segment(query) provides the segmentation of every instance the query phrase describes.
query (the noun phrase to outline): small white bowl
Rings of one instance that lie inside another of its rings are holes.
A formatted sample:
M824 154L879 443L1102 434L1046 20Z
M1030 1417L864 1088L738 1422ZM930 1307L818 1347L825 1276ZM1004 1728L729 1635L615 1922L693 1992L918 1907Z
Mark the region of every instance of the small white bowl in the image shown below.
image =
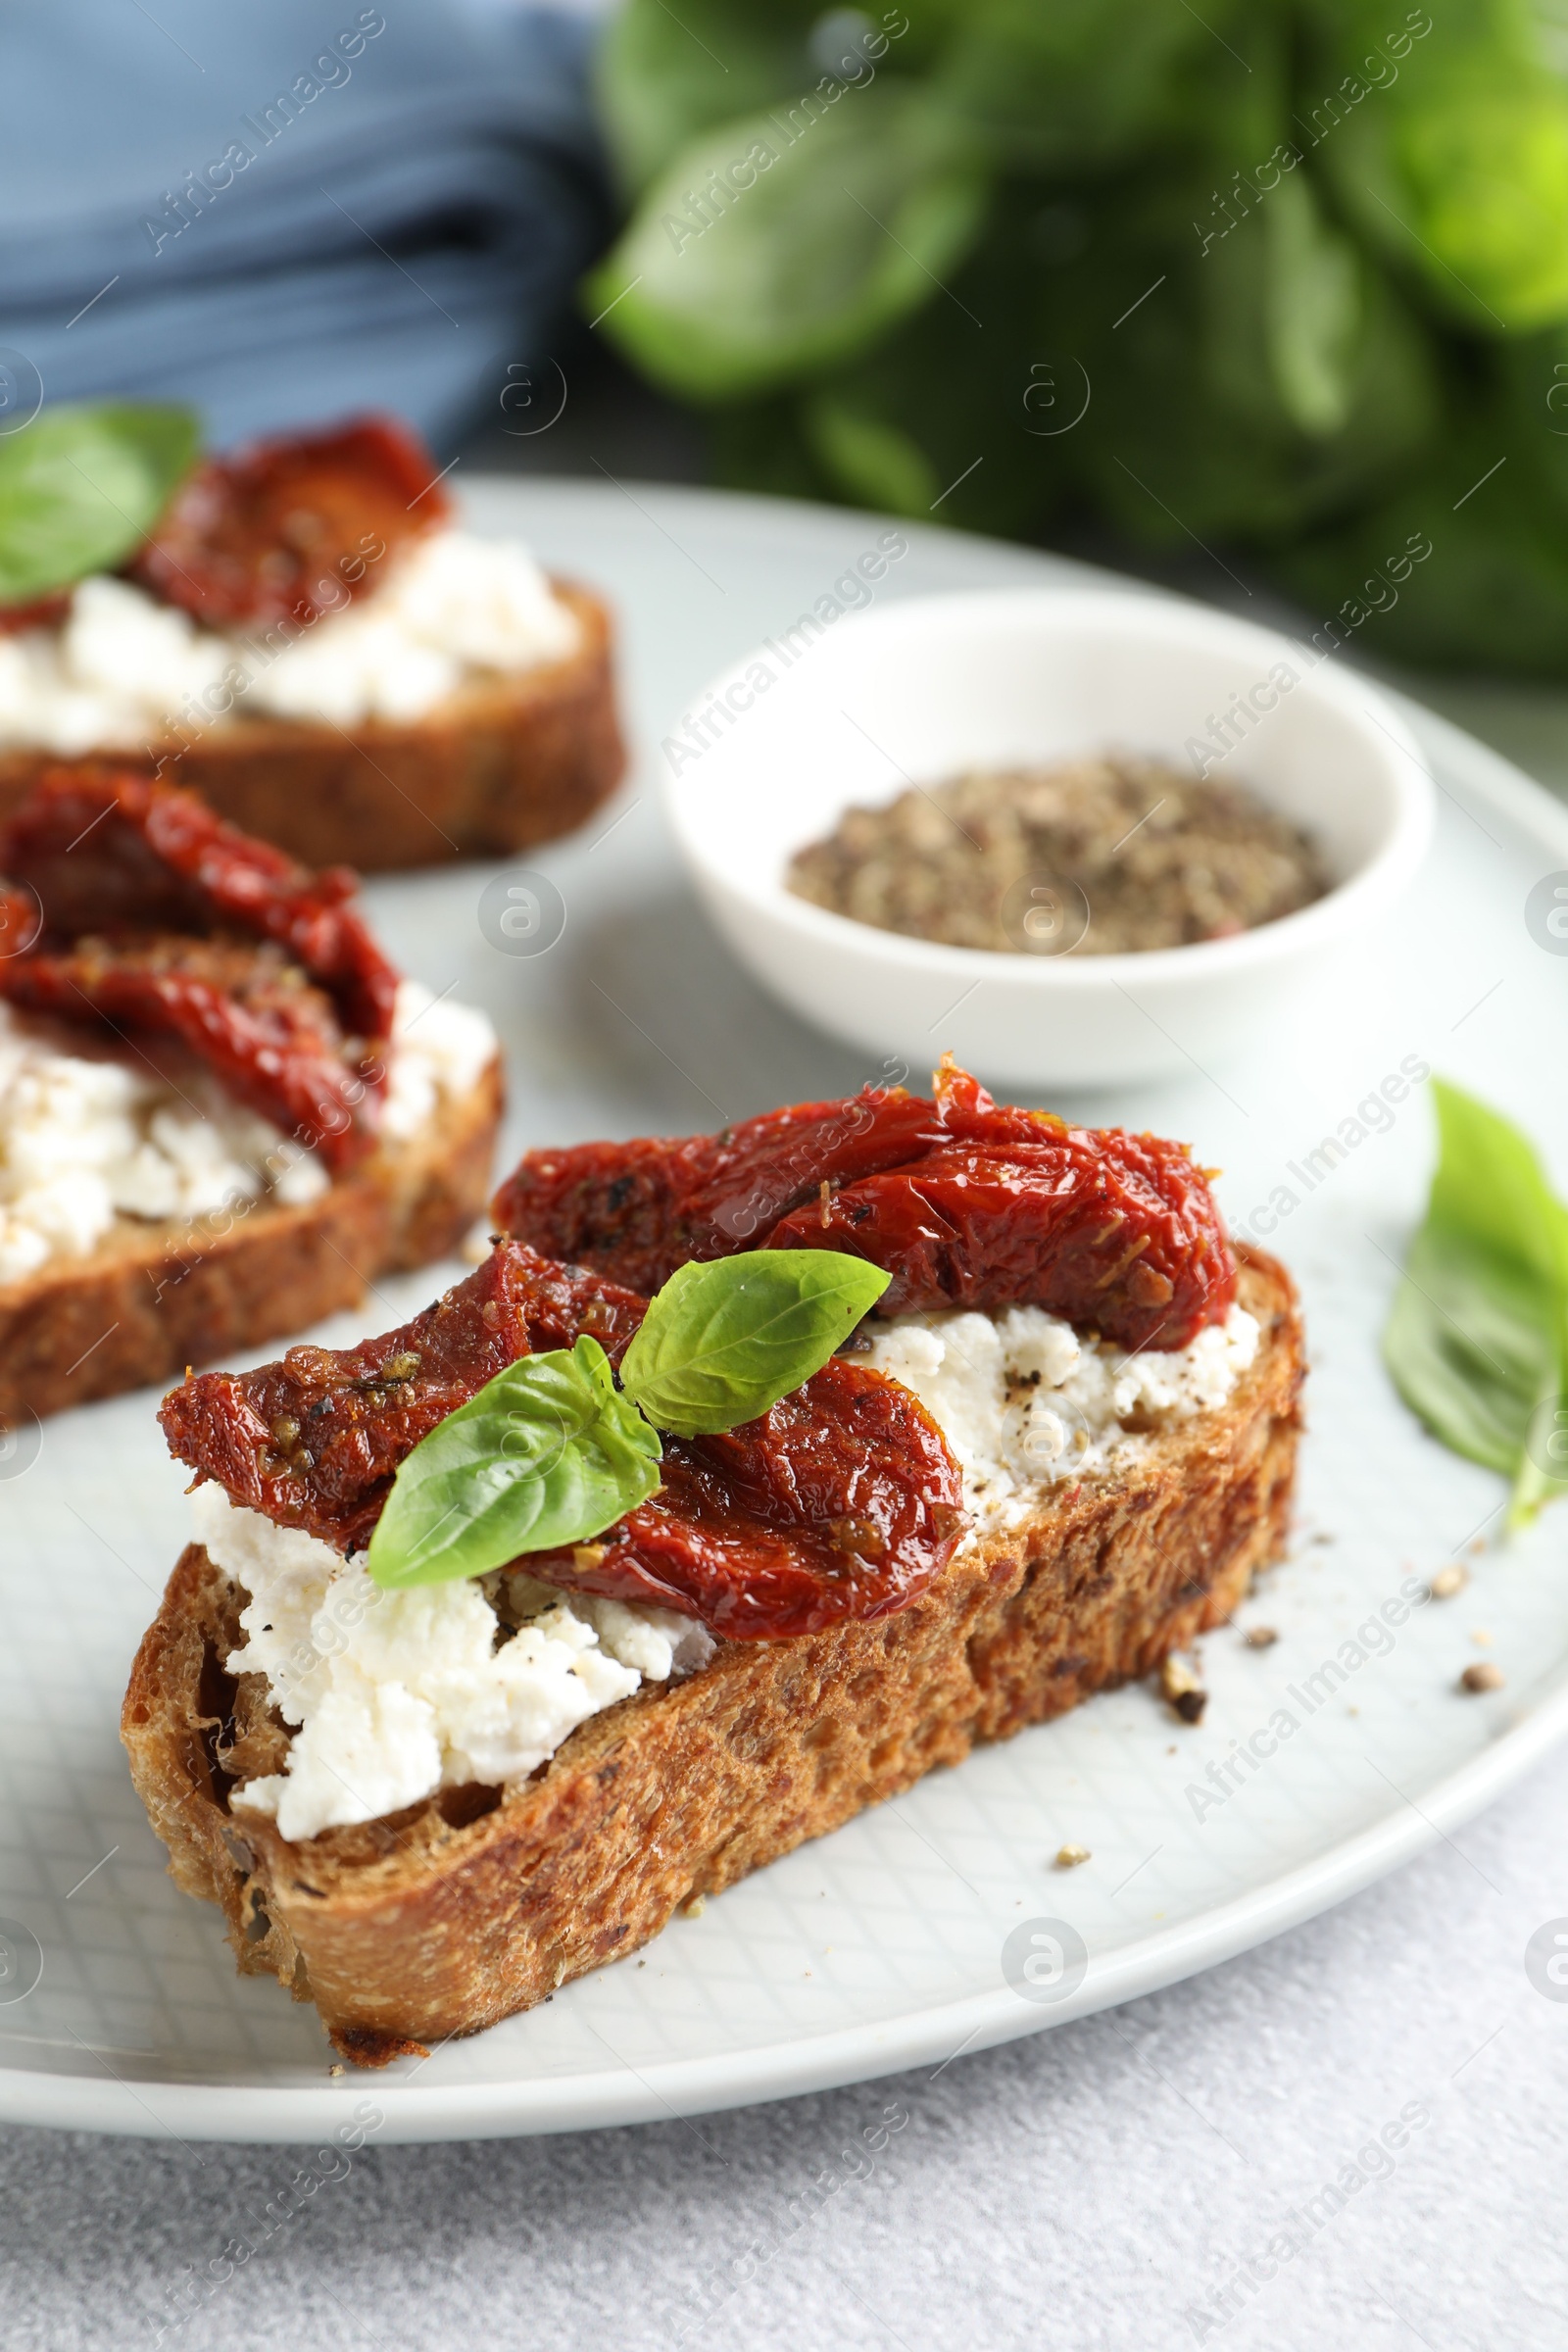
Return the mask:
M732 665L691 707L699 727L667 737L668 804L681 849L702 898L729 946L765 988L822 1030L920 1070L946 1049L986 1075L1022 1082L1086 1086L1152 1077L1224 1057L1322 977L1339 948L1382 917L1415 873L1433 830L1434 790L1415 743L1396 710L1370 683L1276 634L1196 605L1135 589L1023 589L912 599L841 620L810 640L799 628ZM1322 900L1280 920L1226 939L1145 953L1096 956L997 953L931 943L863 925L791 896L784 883L792 854L830 831L848 806L885 803L913 783L929 787L973 766L1054 762L1113 750L1154 756L1192 773L1228 712L1232 745L1206 771L1244 784L1313 836L1336 881Z

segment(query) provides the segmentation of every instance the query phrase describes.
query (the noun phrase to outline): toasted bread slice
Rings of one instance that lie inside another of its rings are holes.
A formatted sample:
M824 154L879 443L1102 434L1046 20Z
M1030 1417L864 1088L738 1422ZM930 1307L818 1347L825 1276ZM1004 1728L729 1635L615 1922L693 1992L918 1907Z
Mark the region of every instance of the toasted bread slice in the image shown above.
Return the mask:
M478 675L417 721L367 721L352 729L269 715L233 716L186 743L178 736L142 754L114 754L115 763L200 790L220 815L317 868L345 862L368 871L429 866L457 858L502 857L572 831L613 791L626 765L612 687L612 619L605 605L585 589L555 580L555 592L579 620L580 644L569 657L509 675ZM57 754L17 748L0 753L0 821L10 814L44 772L62 764Z
M1295 1292L1283 1268L1260 1252L1244 1251L1240 1298L1263 1328L1259 1353L1225 1406L1155 1436L1132 1467L1046 1489L1027 1524L964 1544L946 1573L904 1613L773 1643L721 1642L710 1663L681 1684L645 1688L581 1725L529 1782L507 1789L455 1787L390 1817L289 1844L270 1818L228 1804L235 1784L281 1770L288 1738L261 1676L227 1674L246 1595L194 1545L184 1551L135 1663L121 1723L134 1780L182 1889L220 1904L242 1971L269 1973L317 2005L339 2051L365 2065L487 2026L541 1999L565 1981L647 1943L693 1895L711 1893L964 1755L1154 1667L1168 1651L1228 1617L1283 1544L1295 1466L1303 1359Z
M442 1103L427 1127L411 1140L386 1144L307 1204L282 1204L269 1198L218 1217L167 1223L122 1218L90 1255L54 1259L22 1281L0 1287L0 1416L12 1423L177 1376L185 1369L310 1326L330 1312L359 1304L377 1274L417 1267L451 1253L484 1207L502 1106L502 1070L496 1057L465 1098Z

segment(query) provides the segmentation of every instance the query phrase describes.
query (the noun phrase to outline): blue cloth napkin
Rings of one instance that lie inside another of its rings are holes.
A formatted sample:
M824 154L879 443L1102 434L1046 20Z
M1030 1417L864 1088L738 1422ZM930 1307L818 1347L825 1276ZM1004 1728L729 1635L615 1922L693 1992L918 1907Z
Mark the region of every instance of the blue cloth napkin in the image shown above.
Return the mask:
M36 372L51 403L113 393L195 402L215 443L375 407L405 414L440 448L500 402L510 365L537 364L605 224L604 180L585 89L591 24L585 18L475 0L15 0L0 21L0 342L13 382Z

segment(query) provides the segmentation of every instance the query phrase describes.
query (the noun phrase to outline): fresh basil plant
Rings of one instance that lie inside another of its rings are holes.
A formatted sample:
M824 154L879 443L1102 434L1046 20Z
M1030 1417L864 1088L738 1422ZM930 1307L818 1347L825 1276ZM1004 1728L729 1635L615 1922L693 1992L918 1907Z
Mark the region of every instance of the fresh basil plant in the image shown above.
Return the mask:
M948 0L846 10L789 0L625 0L604 15L595 76L598 109L628 213L621 234L581 289L585 315L657 386L706 414L719 478L771 493L832 499L1040 543L1093 515L1122 536L1170 551L1222 538L1286 580L1326 651L1359 627L1357 599L1416 531L1441 545L1441 560L1374 597L1377 658L1568 675L1568 71L1557 0Z
M1568 1209L1553 1196L1533 1147L1512 1123L1455 1087L1434 1080L1441 1150L1425 1221L1413 1238L1384 1338L1386 1363L1403 1398L1444 1445L1511 1480L1510 1525L1522 1525L1568 1483Z
M759 1417L818 1370L886 1289L889 1275L846 1254L813 1250L760 1250L678 1270L654 1298L624 1357L618 1389L603 1348L586 1334L572 1348L524 1357L503 1370L417 1445L400 1467L369 1546L369 1574L382 1587L397 1589L479 1576L525 1554L587 1542L658 1491L662 1430L681 1437L719 1433Z

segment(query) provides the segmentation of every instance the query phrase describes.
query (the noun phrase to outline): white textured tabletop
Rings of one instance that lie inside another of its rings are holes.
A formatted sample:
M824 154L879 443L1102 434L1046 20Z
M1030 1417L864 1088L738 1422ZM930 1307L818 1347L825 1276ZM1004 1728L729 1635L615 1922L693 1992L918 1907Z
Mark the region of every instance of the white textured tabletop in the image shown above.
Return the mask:
M0 2140L0 2330L7 2352L105 2346L426 2348L476 2341L528 2347L847 2346L1054 2345L1136 2352L1220 2342L1227 2347L1359 2345L1556 2352L1568 2341L1568 2259L1559 2223L1568 2150L1568 1990L1525 1955L1535 1932L1568 1914L1568 1751L1560 1751L1489 1811L1395 1877L1272 1943L1164 1992L975 2057L791 2102L600 2133L433 2146L242 2147L11 2130ZM1561 789L1568 733L1555 698L1453 690L1427 698Z
M660 2352L684 2346L929 2352L963 2346L1123 2352L1388 2345L1390 2352L1559 2352L1568 2336L1568 2259L1560 2220L1568 2155L1568 2002L1542 1997L1525 1974L1524 1947L1537 1926L1568 1909L1568 1753L1560 1753L1500 1804L1393 1879L1269 1945L1157 1995L973 2058L827 2094L659 2126L551 2138L340 2152L115 2140L15 2130L0 2148L6 2352L331 2348L424 2352L458 2344Z

